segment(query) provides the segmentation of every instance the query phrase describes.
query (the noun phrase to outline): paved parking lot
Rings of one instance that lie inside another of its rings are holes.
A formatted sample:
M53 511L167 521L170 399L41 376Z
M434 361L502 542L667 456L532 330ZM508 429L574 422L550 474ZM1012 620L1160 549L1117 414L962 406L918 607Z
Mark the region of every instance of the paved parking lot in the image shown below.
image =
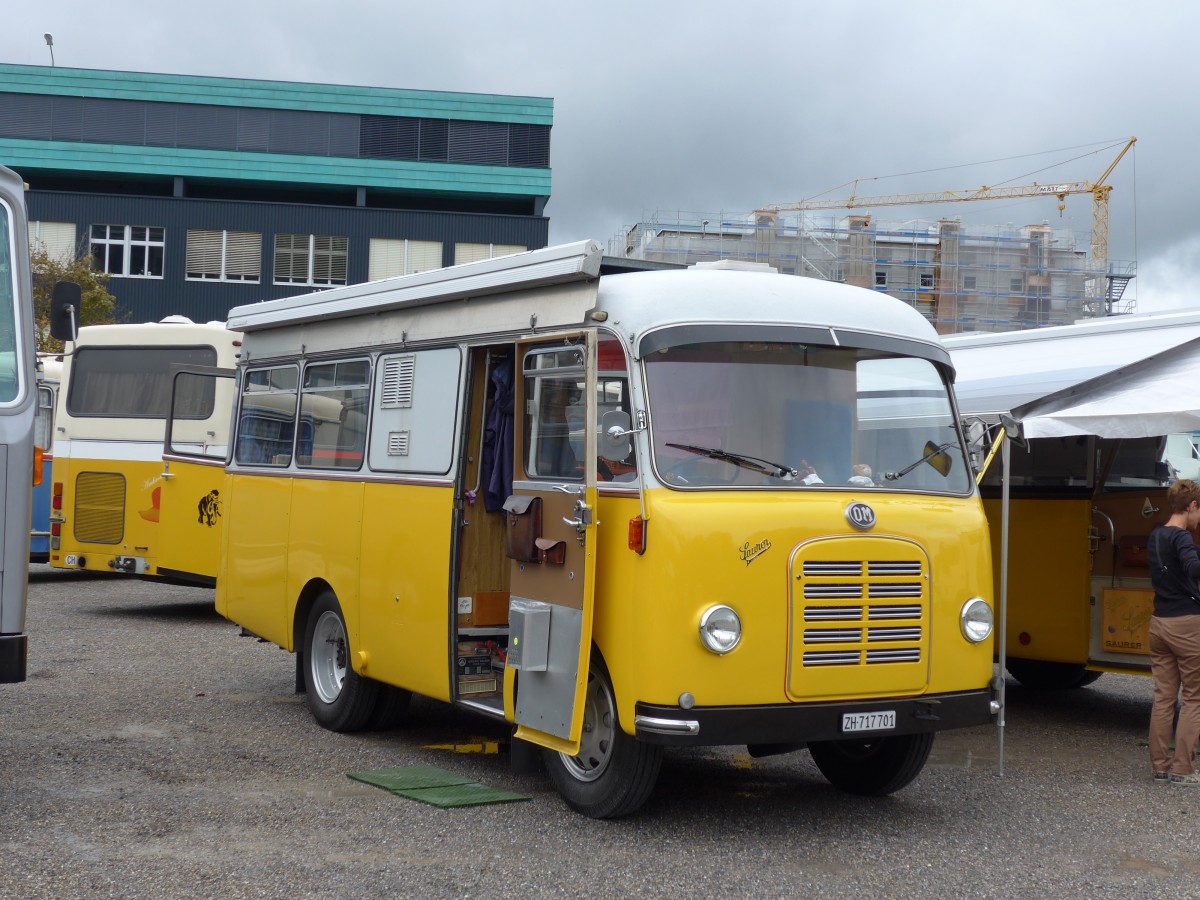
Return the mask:
M931 762L913 785L888 799L870 800L841 795L828 787L804 752L753 761L739 748L668 753L657 790L638 816L611 822L591 821L566 810L543 774L511 774L505 755L458 753L443 747L504 738L503 730L438 703L417 701L409 724L395 732L342 736L317 728L293 687L293 657L247 636L213 612L212 592L129 580L82 578L36 566L31 569L29 681L0 689L0 897L301 897L530 897L1037 896L1140 897L1200 895L1200 791L1151 784L1144 742L1151 686L1148 679L1106 676L1090 688L1065 694L1036 694L1010 687L1004 777L997 777L997 733L988 727L938 737ZM404 765L434 765L531 798L528 802L448 810L423 805L347 779L348 772Z

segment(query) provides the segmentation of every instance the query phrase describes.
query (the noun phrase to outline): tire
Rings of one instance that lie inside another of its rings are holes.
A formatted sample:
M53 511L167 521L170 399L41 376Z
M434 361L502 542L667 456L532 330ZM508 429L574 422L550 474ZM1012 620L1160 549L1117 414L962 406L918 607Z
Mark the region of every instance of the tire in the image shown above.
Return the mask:
M406 719L412 696L411 692L389 685L380 683L378 687L378 699L365 727L369 730L376 731L384 731L393 729L401 725Z
M602 662L594 652L587 679L583 731L579 753L572 756L548 750L543 751L544 762L556 789L570 808L589 817L603 819L625 816L639 809L652 793L661 765L663 748L636 740L621 729L610 679Z
M350 663L351 651L343 615L335 595L328 589L319 595L311 610L305 630L304 647L304 677L307 700L313 716L320 725L335 732L344 733L362 730L368 723L378 703L380 683L355 674Z
M809 743L809 751L819 770L832 785L843 792L863 796L885 796L901 789L913 781L924 766L933 745L934 733L928 732L919 734L880 736L868 738Z
M1009 657L1006 661L1006 669L1022 686L1037 690L1070 690L1084 687L1095 682L1103 673L1090 671L1081 664L1060 663Z

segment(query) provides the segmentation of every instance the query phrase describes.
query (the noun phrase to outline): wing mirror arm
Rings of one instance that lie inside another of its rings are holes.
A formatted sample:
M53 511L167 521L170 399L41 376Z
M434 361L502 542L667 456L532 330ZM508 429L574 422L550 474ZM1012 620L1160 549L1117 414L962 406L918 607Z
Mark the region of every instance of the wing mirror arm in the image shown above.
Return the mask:
M645 427L623 429L618 425L614 425L605 431L606 437L613 441L645 431Z

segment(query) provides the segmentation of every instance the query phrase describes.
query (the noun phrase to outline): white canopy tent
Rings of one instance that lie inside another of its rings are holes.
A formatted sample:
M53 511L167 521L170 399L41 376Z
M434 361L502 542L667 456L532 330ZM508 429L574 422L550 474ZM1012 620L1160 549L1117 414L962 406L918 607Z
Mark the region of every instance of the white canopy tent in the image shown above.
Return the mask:
M943 336L943 344L950 353L956 369L955 393L961 413L995 420L998 415L1100 377L1200 337L1200 310L1179 311L1089 320L1071 325L1002 333L977 333Z
M1128 365L1046 395L1011 409L1012 418L1019 423L1025 437L1059 437L1077 435L1092 435L1108 438L1154 437L1179 432L1200 431L1200 339L1196 338Z
M961 414L993 421L1003 416L1008 427L1018 429L1022 438L1091 435L1107 438L1155 437L1177 432L1200 431L1200 399L1193 393L1200 384L1200 309L1172 313L1105 319L1027 332L949 336L942 338L957 369L955 391ZM1002 440L1003 459L998 656L1002 666L999 688L1001 711L998 721L999 771L1003 773L1005 685L1002 675L1006 653L1010 440Z

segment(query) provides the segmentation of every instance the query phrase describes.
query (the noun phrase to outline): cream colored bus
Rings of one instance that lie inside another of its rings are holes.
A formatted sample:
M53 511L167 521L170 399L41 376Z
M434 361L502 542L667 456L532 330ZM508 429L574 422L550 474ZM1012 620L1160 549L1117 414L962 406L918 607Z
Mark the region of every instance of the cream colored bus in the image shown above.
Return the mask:
M49 563L53 566L158 578L210 587L215 583L223 509L221 495L234 395L232 374L241 338L218 323L193 323L179 316L158 323L103 325L81 327L64 358L54 421ZM172 431L167 435L165 426L173 410ZM213 379L214 367L229 376ZM164 436L170 443L164 457Z
M228 326L244 334L233 450L222 492L225 522L217 587L217 611L247 630L299 655L298 668L313 716L327 729L351 731L395 722L413 692L514 725L516 740L541 745L553 781L570 807L595 818L628 814L648 800L666 747L733 744L764 754L807 749L825 777L847 792L881 796L907 785L924 766L936 731L994 721L991 578L988 532L953 404L949 358L926 321L910 307L874 292L771 272L711 268L607 274L600 246L586 242L234 309Z

